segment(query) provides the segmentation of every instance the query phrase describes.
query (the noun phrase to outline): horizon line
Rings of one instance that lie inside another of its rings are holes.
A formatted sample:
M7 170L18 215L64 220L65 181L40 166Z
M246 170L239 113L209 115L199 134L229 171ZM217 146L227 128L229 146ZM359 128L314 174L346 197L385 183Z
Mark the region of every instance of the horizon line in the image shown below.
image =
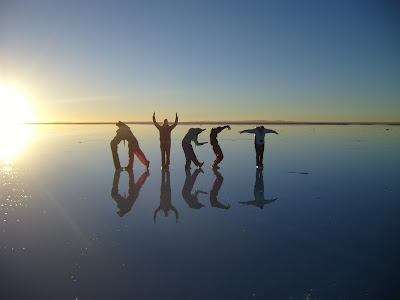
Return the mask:
M400 122L392 122L388 121L378 122L372 122L364 121L360 122L354 121L326 121L328 122L320 121L276 121L256 120L251 121L182 121L177 124L184 125L203 125L221 125L225 124L240 125L400 125ZM59 122L21 122L16 124L23 125L103 125L116 124L116 122L66 122L63 121ZM126 124L153 125L153 121L127 121Z

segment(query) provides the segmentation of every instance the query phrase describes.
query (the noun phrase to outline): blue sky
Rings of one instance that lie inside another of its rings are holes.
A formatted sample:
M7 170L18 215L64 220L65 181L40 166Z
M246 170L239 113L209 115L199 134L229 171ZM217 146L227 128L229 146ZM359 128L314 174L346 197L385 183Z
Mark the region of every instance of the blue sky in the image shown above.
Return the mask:
M149 121L154 110L160 118L173 118L176 110L184 121L211 120L281 120L304 121L400 121L400 5L398 1L69 1L14 1L2 0L0 4L0 84L10 84L16 86L31 100L40 121Z

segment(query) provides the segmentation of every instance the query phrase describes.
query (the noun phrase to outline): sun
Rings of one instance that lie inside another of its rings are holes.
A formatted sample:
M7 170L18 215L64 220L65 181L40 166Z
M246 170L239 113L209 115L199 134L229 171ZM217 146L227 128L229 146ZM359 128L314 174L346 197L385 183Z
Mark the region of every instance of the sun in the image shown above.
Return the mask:
M17 89L13 87L9 86L0 85L0 126L15 124L20 123L27 123L34 122L34 116L33 109L31 104L25 96Z

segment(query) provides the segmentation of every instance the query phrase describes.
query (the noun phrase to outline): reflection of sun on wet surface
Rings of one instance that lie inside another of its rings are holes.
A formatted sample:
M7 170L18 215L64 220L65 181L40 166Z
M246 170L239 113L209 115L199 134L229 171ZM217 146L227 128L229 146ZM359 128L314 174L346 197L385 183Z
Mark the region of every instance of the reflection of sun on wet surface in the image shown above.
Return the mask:
M32 138L33 134L33 130L32 126L26 125L10 125L6 126L0 126L0 137L1 135L0 144L0 160L1 162L5 161L8 162L19 155L20 155L26 145Z
M18 157L23 153L24 148L32 137L32 127L23 125L9 125L0 127L0 134L1 138L0 143L0 231L6 234L8 226L14 226L20 222L20 209L28 206L28 202L31 197L26 184L22 179L25 175L25 171L17 166ZM18 249L0 240L0 254L20 252L25 252L26 248Z
M0 229L2 233L6 233L9 227L20 223L21 209L26 208L31 197L31 195L27 186L21 179L22 170L18 170L12 162L0 162ZM3 241L0 241L0 254L7 254L25 253L27 248L17 248Z
M17 219L14 220L11 216L14 211L20 207L27 207L28 200L31 196L28 190L26 185L21 180L19 176L21 172L14 167L10 165L3 166L3 163L0 173L1 182L0 205L0 211L3 217L1 221L3 222L14 221L20 221Z

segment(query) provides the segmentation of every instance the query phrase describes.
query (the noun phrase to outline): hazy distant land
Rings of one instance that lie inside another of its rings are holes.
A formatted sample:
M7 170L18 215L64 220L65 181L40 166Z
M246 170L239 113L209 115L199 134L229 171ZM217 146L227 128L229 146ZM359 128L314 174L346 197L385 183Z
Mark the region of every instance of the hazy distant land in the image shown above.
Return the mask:
M180 121L179 124L182 125L219 125L223 124L240 125L400 125L400 122L309 122L287 121L278 120L276 121L254 120L252 121ZM117 121L113 122L46 122L24 123L19 124L32 125L96 125L115 124ZM150 121L141 122L135 121L122 121L127 124L132 124L151 125L154 124Z

